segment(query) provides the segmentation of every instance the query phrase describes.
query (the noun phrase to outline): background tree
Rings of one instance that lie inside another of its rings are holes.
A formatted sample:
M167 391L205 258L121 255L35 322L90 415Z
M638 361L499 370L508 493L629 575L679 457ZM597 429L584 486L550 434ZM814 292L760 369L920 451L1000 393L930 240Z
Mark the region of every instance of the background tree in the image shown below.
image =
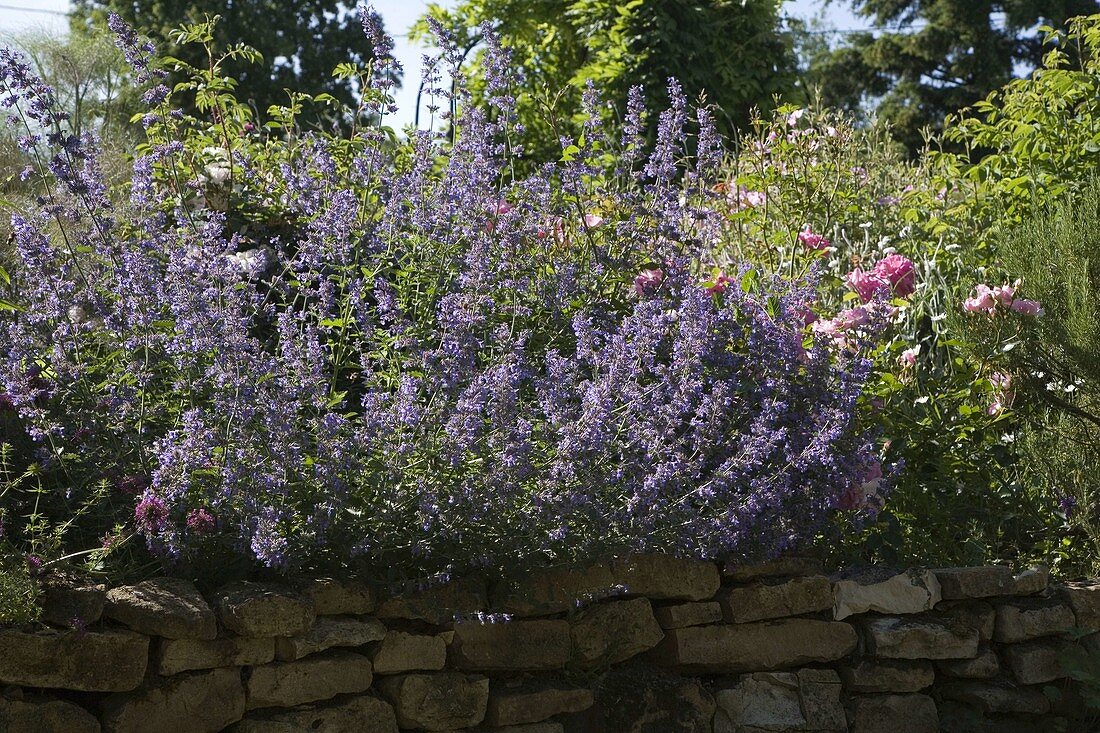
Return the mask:
M592 80L608 104L607 114L621 120L630 86L641 85L649 110L666 107L668 77L677 77L691 99L705 92L707 101L716 108L722 130L728 133L749 120L752 108L771 109L776 96L790 90L796 61L788 37L780 31L778 12L780 0L632 0L626 3L609 0L466 0L450 11L433 5L428 14L442 22L472 52L478 47L480 24L489 23L512 53L512 61L527 80L516 92L518 114L527 131L522 140L529 158L537 161L560 157L559 134L577 134L582 93L587 80ZM480 53L472 53L473 65L480 65ZM423 21L417 29L422 35L428 28Z
M230 61L225 64L225 73L239 82L238 95L263 115L270 105L285 105L289 101L285 89L314 93L328 93L344 104L354 107L356 92L354 80L333 78L332 71L340 63L367 63L371 57L371 46L356 15L354 3L342 3L337 0L238 0L228 3L217 0L75 0L73 22L75 30L103 24L107 13L112 11L157 42L159 53L175 57L200 68L206 68L207 60L199 47L173 43L170 33L182 23L202 21L205 15L218 15L222 17L215 29L215 47L226 47L237 42L252 46L264 56L261 65Z
M1068 18L1098 12L1100 3L1089 0L847 0L855 11L875 24L890 30L849 34L831 49L819 49L809 61L808 84L819 88L824 103L855 111L866 105L877 105L877 114L891 122L899 139L913 152L923 145L922 128L940 129L946 115L977 102L1025 70L1029 71L1040 63L1043 51L1036 25L1062 26Z

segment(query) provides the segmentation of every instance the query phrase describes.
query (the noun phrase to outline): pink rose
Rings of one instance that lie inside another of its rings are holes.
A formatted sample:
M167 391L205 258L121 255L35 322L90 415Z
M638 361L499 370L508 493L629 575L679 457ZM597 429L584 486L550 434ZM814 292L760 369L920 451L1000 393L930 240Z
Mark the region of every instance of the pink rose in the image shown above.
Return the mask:
M847 275L846 280L848 286L859 295L863 302L871 302L879 291L889 287L889 283L874 272L864 272L861 268L856 268Z
M1012 301L1010 308L1014 311L1029 316L1039 316L1044 315L1044 311L1041 305L1038 301L1026 299L1016 299Z
M869 320L869 314L866 308L862 307L851 308L838 314L835 320L838 326L842 329L847 330L867 324Z
M592 229L598 228L604 222L604 218L595 214L586 214L584 217L584 223L587 228Z
M634 286L635 292L639 295L643 295L647 292L658 287L661 283L663 279L663 271L660 269L648 269L641 272L634 278Z
M874 275L888 282L897 296L905 298L915 291L916 275L913 262L903 255L894 253L887 256L878 262L873 269Z
M991 289L986 284L978 284L975 288L975 295L965 300L963 306L964 311L971 313L983 312L988 314L992 313L996 306L996 300Z
M808 224L798 235L798 239L803 245L809 249L820 251L830 246L831 242L824 236L813 232Z
M712 284L706 287L707 290L712 293L724 293L733 280L727 276L724 272L720 272Z
M915 346L903 351L900 358L902 364L906 366L911 367L915 365L917 356L920 351L920 345Z

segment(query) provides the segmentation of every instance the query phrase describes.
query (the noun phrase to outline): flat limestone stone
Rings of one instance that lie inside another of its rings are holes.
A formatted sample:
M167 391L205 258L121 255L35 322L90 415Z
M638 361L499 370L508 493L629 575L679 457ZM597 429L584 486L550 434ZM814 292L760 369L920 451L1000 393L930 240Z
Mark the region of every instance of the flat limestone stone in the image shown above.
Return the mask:
M133 585L111 589L106 596L105 615L128 626L135 631L152 636L177 639L214 639L217 635L217 621L213 610L191 582L177 578L156 578Z
M936 686L942 698L962 702L985 713L1006 714L1044 715L1050 711L1050 701L1037 689L1018 686L1008 682L998 681L960 680Z
M333 650L291 662L278 662L253 668L247 683L247 709L271 707L288 707L330 699L338 695L365 692L370 688L372 681L372 667L369 659L362 655L342 650Z
M1003 566L989 566L985 567L951 568L932 570L940 584L943 600L955 600L984 598L1005 595L1012 591L1014 578L1010 569Z
M715 601L708 601L704 602L694 602L654 608L654 615L661 627L665 629L679 628L718 623L722 622L722 612L721 605Z
M594 605L585 610L571 626L573 657L581 666L588 667L599 664L612 664L624 661L654 647L665 635L655 618L649 601L646 597L628 600L609 602Z
M202 672L186 673L171 678L159 679L153 684L130 693L121 693L110 696L103 703L103 727L105 733L192 733L220 731L243 717L245 709L245 699L240 670L235 667Z
M861 659L857 663L841 666L839 673L846 689L853 693L906 693L917 692L932 686L935 678L932 662L925 660Z
M527 683L504 681L494 681L491 685L485 723L492 726L510 726L544 721L556 715L579 712L589 709L594 703L594 695L591 689L550 682Z
M369 586L362 582L353 580L339 581L329 578L309 579L301 587L301 592L312 604L317 615L364 615L372 612L376 605L374 594Z
M795 616L831 609L833 605L832 583L824 576L812 576L775 582L762 581L748 586L725 588L720 591L717 598L722 608L724 620L733 623L742 623Z
M838 660L854 652L858 641L855 629L847 623L806 619L787 619L779 621L728 625L702 626L668 630L664 640L651 652L657 660L683 671L697 673L726 673L776 670Z
M513 620L497 623L463 622L455 624L453 641L450 648L453 662L457 668L468 671L505 672L552 670L563 668L572 656L571 632L569 622L562 620Z
M159 641L156 666L157 673L163 676L170 676L186 671L230 667L255 666L271 662L275 656L275 639L271 637L246 638L233 636L209 640L177 639L163 639Z
M614 583L622 586L627 594L634 596L643 596L652 600L663 600L670 599L692 601L701 601L711 598L720 587L720 574L715 563L661 554L640 554L614 560L611 567Z
M380 619L395 619L422 620L435 625L448 625L457 618L483 611L489 607L485 581L470 577L387 598L378 604L374 614Z
M1042 637L1062 634L1070 630L1076 623L1074 614L1069 607L1057 601L1042 599L1022 599L1000 604L996 607L996 626L994 637L996 641L1004 643L1014 643Z
M447 646L443 638L437 635L412 634L398 631L388 631L373 658L374 674L391 674L418 671L431 671L443 669L446 663Z
M1085 631L1095 632L1100 631L1100 582L1071 582L1058 588L1058 595L1065 600L1074 613L1076 627Z
M849 703L850 733L940 733L938 711L934 700L926 695L914 694L902 695L864 695L854 696Z
M1004 646L1001 653L1006 665L1011 671L1017 682L1026 685L1035 685L1047 683L1067 676L1059 660L1066 644L1058 640L1040 640Z
M148 663L149 637L126 630L111 630L80 633L52 631L26 632L13 629L0 629L0 682L28 687L55 688L91 692L112 692L133 690L141 684Z
M941 599L941 587L934 573L926 570L914 570L895 575L885 580L873 583L861 583L856 580L840 580L833 584L833 614L835 620L841 620L850 616L870 612L875 612L892 615L917 613L932 610Z
M324 650L337 647L356 647L383 639L388 631L379 620L368 618L364 619L342 616L323 616L316 619L312 627L304 635L291 637L281 637L276 640L276 655L280 661L293 661Z
M996 653L987 647L981 647L977 657L972 659L946 660L937 662L937 667L941 673L949 677L969 679L987 679L997 677L1001 671L1000 661Z
M268 710L251 713L231 730L235 733L399 733L393 708L385 701L370 695L362 695L336 702L302 706L288 710Z
M42 699L10 700L0 697L0 730L16 733L24 731L39 733L100 733L100 724L96 717L86 710L72 703L60 700Z
M481 723L485 718L489 695L489 679L479 675L468 675L452 672L418 673L381 678L378 686L384 696L393 704L398 723L402 728L435 731L465 728Z
M744 583L760 579L771 578L824 575L824 564L822 560L813 557L797 556L786 556L767 562L755 564L727 563L722 567L722 576L725 581L735 583Z
M311 603L300 593L289 588L261 583L241 582L221 589L217 595L216 606L219 619L225 628L240 636L247 637L283 636L291 637L304 635L314 624L315 613Z
M493 608L502 612L522 616L536 616L554 614L571 610L592 601L620 594L625 590L618 586L610 564L605 562L581 566L559 566L534 570L521 578L504 582L496 587L492 595Z
M890 659L952 659L973 658L978 654L979 634L974 628L956 619L942 619L922 617L883 617L863 621L869 651L873 656Z

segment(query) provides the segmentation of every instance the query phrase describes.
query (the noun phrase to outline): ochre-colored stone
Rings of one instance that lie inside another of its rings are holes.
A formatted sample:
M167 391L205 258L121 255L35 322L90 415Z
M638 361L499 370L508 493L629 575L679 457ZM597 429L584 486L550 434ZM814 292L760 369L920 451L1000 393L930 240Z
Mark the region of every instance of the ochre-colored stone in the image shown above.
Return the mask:
M30 687L53 688L93 692L129 691L138 687L144 676L148 660L149 638L131 631L115 630L79 633L54 631L26 632L13 629L0 629L0 682Z
M983 601L970 601L968 602L953 602L946 604L941 604L941 609L937 614L940 618L956 620L977 631L981 642L988 642L992 640L995 629L995 621L996 615L993 606Z
M437 672L433 673L418 673L380 678L377 685L383 694L393 705L398 723L402 728L433 731L444 731L477 725L485 718L489 694L489 679L483 676L462 674L453 672Z
M460 669L471 671L502 672L549 670L560 669L570 660L572 649L569 623L563 620L514 620L495 623L483 623L476 621L466 621L455 624L451 651L454 664Z
M583 667L619 663L652 648L665 636L655 618L649 600L645 598L634 599L597 604L588 608L571 625L573 656Z
M488 602L485 581L471 577L431 586L427 588L390 597L380 603L375 612L376 616L383 619L396 619L421 620L440 626L452 623L456 619L487 610Z
M91 626L99 621L104 609L106 598L106 585L92 583L81 577L64 573L54 572L42 579L39 584L39 596L38 601L42 609L40 621L69 629L75 625Z
M593 692L587 688L577 687L561 683L541 682L499 681L491 684L485 723L491 726L510 726L543 721L556 715L585 711L594 704Z
M1009 568L1002 566L936 569L932 571L936 575L941 587L941 592L943 600L954 600L983 598L1004 595L1010 592L1013 586L1013 574Z
M503 582L493 589L492 604L495 611L521 616L533 616L554 614L575 609L592 601L623 594L624 589L617 585L610 563L594 563L586 566L559 566L534 570L521 578Z
M288 707L330 699L340 694L361 693L369 689L372 681L372 667L369 659L362 655L342 650L333 650L291 662L278 662L253 668L247 683L247 709L271 707Z
M437 635L412 634L398 631L388 631L373 658L374 674L391 674L418 671L433 671L443 669L446 663L447 646L443 638Z
M216 606L218 615L223 626L239 636L252 637L279 636L291 637L305 634L313 625L315 618L313 607L305 597L290 588L260 583L240 582L224 588L217 593Z
M363 695L335 702L302 706L288 710L268 710L251 713L232 729L232 733L398 733L398 727L392 706L385 701L370 695Z
M1072 582L1058 588L1059 595L1069 605L1075 616L1075 626L1085 631L1095 632L1100 631L1100 582Z
M820 575L824 574L824 564L820 559L806 556L786 556L765 563L751 564L726 563L722 569L722 576L725 581L735 583L744 583L760 579Z
M833 670L807 670L795 673L763 672L742 676L734 687L717 691L715 697L718 707L714 722L714 733L740 733L744 731L829 731L844 730L846 726L845 713L841 703L841 682Z
M932 663L926 660L896 660L863 658L854 663L841 666L839 672L846 689L853 693L905 693L918 692L933 685L935 675Z
M1049 712L1050 706L1049 700L1037 689L1018 686L1008 682L1000 681L957 680L937 685L937 689L943 698L964 703L984 713L1007 714L1043 715Z
M698 679L685 678L661 669L634 664L614 668L601 677L596 692L596 704L589 716L601 724L592 730L624 733L711 733L716 707L713 696Z
M997 654L987 647L981 647L977 657L971 659L949 660L937 661L937 666L941 673L949 677L972 679L986 679L998 676L1001 670L1000 663Z
M183 579L162 577L144 581L135 585L115 588L108 591L104 612L106 616L122 623L139 633L173 639L214 639L217 635L217 622L214 612L191 582Z
M1058 640L1040 640L1004 646L1001 651L1001 655L1017 682L1026 685L1035 685L1047 683L1067 676L1059 660L1061 655L1067 644Z
M186 671L230 667L253 666L272 662L275 654L275 639L271 637L248 638L232 636L209 640L175 639L163 639L159 642L156 667L157 673L163 676L170 676Z
M873 582L864 582L854 579L839 579L833 586L834 601L833 606L834 620L841 620L850 616L870 612L875 612L894 615L918 613L931 610L942 600L939 582L934 574L926 570L912 570Z
M241 719L245 709L245 699L240 670L235 668L225 668L204 672L188 673L169 678L163 678L134 692L114 694L103 701L103 733L214 733Z
M324 650L337 647L356 647L383 639L387 632L384 625L376 619L362 619L344 616L323 616L317 618L312 627L304 634L300 636L278 638L276 642L276 655L280 661L293 661Z
M699 601L711 598L720 587L720 574L715 563L661 554L644 554L613 560L611 568L615 584L623 587L630 596L643 596L652 600L674 599L678 600Z
M764 581L745 586L725 588L719 592L717 598L722 608L724 620L731 623L742 623L801 615L831 609L833 604L832 586L825 576L812 576L779 581Z
M869 653L876 657L892 659L949 659L972 658L977 655L979 640L978 632L968 625L956 619L925 617L884 617L869 619L863 622Z
M300 585L301 592L312 604L317 615L362 615L371 613L375 609L376 603L372 589L363 582L354 580L340 581L329 578L309 579Z
M654 615L661 627L665 629L680 628L718 623L722 621L722 614L721 605L715 601L708 601L704 602L692 602L654 608Z
M6 699L0 695L0 731L7 731L11 733L100 733L101 728L98 719L85 709L66 701L42 698L26 699Z
M1043 599L1020 599L1020 600L999 604L996 608L996 626L994 637L996 641L1004 643L1014 643L1047 636L1062 634L1070 630L1075 624L1074 614L1068 606L1058 601Z
M847 656L857 647L857 636L854 628L847 623L807 619L788 619L780 621L741 624L692 627L668 630L664 639L652 653L661 662L686 671L708 673L767 671L837 660Z
M1034 565L1014 576L1010 593L1014 595L1033 595L1045 591L1049 584L1050 568L1045 565Z
M940 733L939 718L937 708L932 698L919 694L864 695L854 696L849 703L849 720L851 733Z

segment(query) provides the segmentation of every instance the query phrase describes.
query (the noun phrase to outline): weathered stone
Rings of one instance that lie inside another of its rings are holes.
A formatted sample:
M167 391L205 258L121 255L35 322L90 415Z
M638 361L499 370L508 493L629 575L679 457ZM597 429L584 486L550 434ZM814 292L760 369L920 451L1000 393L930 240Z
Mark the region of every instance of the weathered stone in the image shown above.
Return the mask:
M1083 630L1095 632L1100 631L1100 582L1070 582L1059 588L1059 596L1067 602L1075 615L1075 626Z
M15 733L100 733L100 724L96 717L81 707L67 701L44 699L11 700L0 697L0 730Z
M89 626L98 622L102 616L106 599L106 586L102 584L93 584L79 577L67 574L53 573L40 581L38 601L42 608L41 621L63 627L71 627L75 624Z
M313 625L304 635L278 638L276 642L276 655L280 661L292 661L333 647L356 647L383 639L387 632L385 626L377 619L360 619L352 617L323 616L316 619Z
M830 669L801 669L797 673L803 712L810 724L817 730L840 731L844 730L846 721L845 711L841 703L842 687L841 681L837 673Z
M623 733L711 733L716 708L714 698L698 680L684 678L666 671L644 666L631 665L612 669L601 678L596 694L596 704L590 715L600 723L594 730Z
M214 733L241 719L245 710L245 699L240 670L234 667L203 672L189 673L157 681L132 693L120 693L109 696L104 700L102 718L105 733L147 733L152 730L161 733Z
M550 721L542 721L544 722L480 729L486 733L564 733L565 729L562 723Z
M943 600L953 600L983 598L1004 595L1011 591L1014 576L1009 568L1002 566L980 567L936 569L932 571L936 576L941 586L941 592Z
M1066 677L1059 660L1060 655L1067 644L1058 640L1043 640L1010 645L1003 647L1001 653L1006 665L1019 683L1026 685L1041 684Z
M918 694L854 696L849 703L849 720L851 733L936 733L940 732L938 711L933 699L925 695Z
M715 563L661 554L645 554L631 556L613 561L611 568L615 584L625 587L626 593L635 596L643 596L652 600L669 599L699 601L711 598L720 587L720 574Z
M1014 576L1010 593L1014 595L1031 595L1043 592L1047 589L1049 582L1050 570L1048 566L1042 565L1037 565L1028 568Z
M957 619L924 617L884 617L865 620L863 624L869 653L876 657L892 659L948 659L973 658L977 653L979 642L978 631Z
M924 660L916 660L862 659L857 662L840 667L839 672L847 691L857 693L906 693L917 692L933 685L935 675L932 662Z
M1037 689L1021 687L1005 681L994 681L960 680L937 685L937 689L943 698L962 702L985 713L1046 715L1050 708L1049 700Z
M371 613L375 608L376 602L371 588L359 580L339 581L329 578L311 579L301 584L300 588L302 593L312 604L317 615L362 615Z
M274 659L276 641L271 637L244 638L240 637L223 637L214 640L162 639L159 643L156 668L159 675L170 676L186 671L230 667L252 666L268 663Z
M589 709L594 703L594 696L591 689L550 682L530 682L506 681L491 684L485 722L489 726L509 726L544 721L556 715L579 712Z
M372 681L372 667L369 659L362 655L342 650L334 650L292 662L278 662L254 668L247 682L247 709L270 707L288 707L332 698L339 694L360 693L369 689Z
M979 648L979 654L974 659L948 660L938 662L937 667L942 673L950 677L973 679L986 679L996 677L1000 672L1000 663L996 653L987 647Z
M783 731L804 730L808 725L808 721L802 710L797 677L794 673L769 673L761 672L743 676L735 688L715 691L717 709L714 724L714 733L738 733L746 728L770 731Z
M53 631L25 632L12 629L0 629L0 682L25 686L95 692L133 691L141 682L148 662L149 638L131 631L118 630L78 633Z
M623 661L652 648L665 636L653 614L649 600L645 598L597 604L587 609L571 626L571 633L574 658L585 668L600 664L611 664Z
M437 625L451 624L456 618L482 611L488 608L487 594L485 582L477 578L470 577L385 599L378 606L374 615L384 619L398 619L421 620Z
M475 621L456 623L451 648L453 662L459 669L475 671L529 671L561 669L571 658L570 624L563 620L515 620L498 623L482 623Z
M1063 633L1071 629L1075 624L1075 616L1069 607L1057 601L1042 599L1024 599L998 605L996 609L996 625L994 640L1005 643L1013 643Z
M446 663L447 645L441 636L415 634L393 631L389 631L385 636L379 648L373 656L374 674L390 674L417 671L431 671L443 669Z
M299 593L288 588L258 583L241 582L222 589L218 594L216 604L218 615L225 628L240 636L251 637L280 636L297 636L305 634L314 623L315 615L312 605Z
M722 622L722 612L720 604L714 600L705 602L694 602L654 608L654 616L663 629L680 628L717 623Z
M378 686L385 697L393 704L398 723L403 728L442 731L476 725L485 718L489 694L489 679L479 675L468 675L452 672L411 674L380 678Z
M976 630L981 641L986 642L992 640L995 628L996 615L993 606L983 600L973 602L958 602L949 604L938 613L939 617L956 620Z
M872 611L887 614L911 614L931 610L941 599L940 585L935 575L928 570L911 570L879 581L866 583L853 579L841 579L833 585L834 602L833 607L834 619L839 620L855 615Z
M618 586L609 563L597 563L582 567L560 566L535 570L520 579L504 582L494 589L492 602L495 610L520 616L547 615L571 610L587 602L621 594L624 590Z
M768 671L840 659L851 653L858 643L855 629L846 623L805 619L788 619L780 621L745 624L691 627L666 631L665 639L652 652L657 659L686 671L722 673L731 672Z
M217 635L217 621L213 611L192 583L184 579L163 577L144 581L135 585L111 589L107 594L105 611L106 616L122 623L140 633L174 639L214 639Z
M825 576L814 576L774 582L760 582L741 587L723 588L717 597L722 609L724 620L731 623L742 623L794 616L826 610L832 607L833 601L831 584Z
M336 702L304 706L288 710L266 711L250 714L232 729L233 733L398 733L398 726L393 708L385 701L369 695L363 695Z
M800 556L786 556L765 563L749 565L727 564L722 568L722 576L725 581L736 583L743 583L755 580L769 578L822 575L824 571L824 564L819 558Z

